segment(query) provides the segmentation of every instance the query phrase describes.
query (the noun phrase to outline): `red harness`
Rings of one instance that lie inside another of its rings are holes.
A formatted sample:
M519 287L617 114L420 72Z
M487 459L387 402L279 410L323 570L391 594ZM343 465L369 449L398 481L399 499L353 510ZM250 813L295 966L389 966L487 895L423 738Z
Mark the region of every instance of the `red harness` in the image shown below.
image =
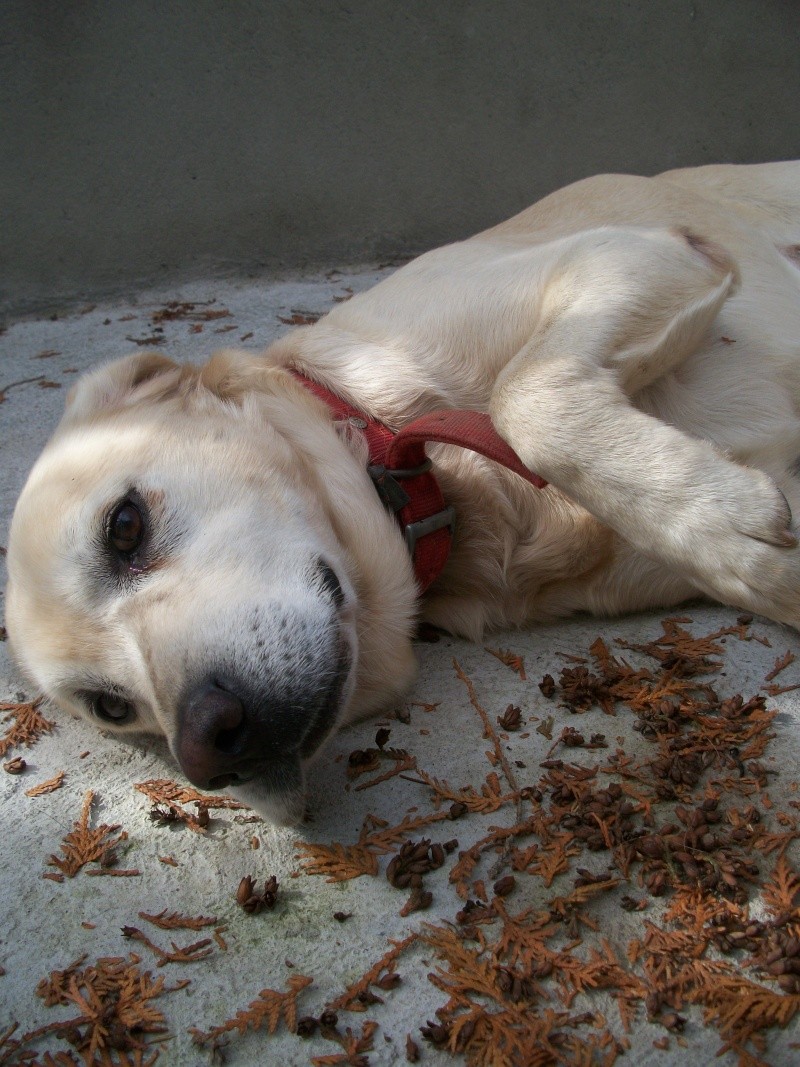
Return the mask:
M446 505L424 449L428 441L460 446L479 453L511 470L539 489L548 484L540 477L526 468L518 456L494 429L488 414L461 409L445 409L432 412L409 423L396 433L379 421L372 419L324 387L293 370L296 378L330 408L336 420L346 419L364 434L369 450L368 471L383 502L397 517L413 562L417 582L421 593L427 589L443 569L449 554L455 521L455 510Z

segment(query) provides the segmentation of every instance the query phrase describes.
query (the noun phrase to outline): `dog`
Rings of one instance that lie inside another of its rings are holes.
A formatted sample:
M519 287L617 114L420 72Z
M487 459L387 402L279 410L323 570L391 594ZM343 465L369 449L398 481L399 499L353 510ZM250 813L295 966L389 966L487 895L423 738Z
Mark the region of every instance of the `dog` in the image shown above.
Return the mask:
M63 420L32 471L15 510L8 547L7 629L20 666L53 702L118 734L163 734L188 779L203 789L228 788L276 822L295 822L303 813L306 768L335 729L400 701L414 678L413 635L420 620L476 640L483 631L582 612L608 614L673 605L698 595L800 626L800 553L792 513L800 510L800 162L749 166L709 166L646 177L606 175L579 181L471 239L426 253L313 324L292 329L261 355L223 350L202 367L177 364L155 353L139 353L88 373L70 392ZM409 469L383 461L407 428L465 413L479 421L483 442L459 448L443 431ZM402 519L414 479L426 479L436 499L422 518ZM371 432L383 435L375 461Z

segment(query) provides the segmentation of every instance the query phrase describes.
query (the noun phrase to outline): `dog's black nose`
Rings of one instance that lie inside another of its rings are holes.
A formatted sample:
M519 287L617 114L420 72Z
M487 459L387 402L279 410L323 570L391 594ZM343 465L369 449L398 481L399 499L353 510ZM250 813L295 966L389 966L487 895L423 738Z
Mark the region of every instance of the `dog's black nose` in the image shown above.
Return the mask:
M201 686L190 695L182 710L178 739L178 758L185 773L191 782L201 788L223 788L242 778L236 768L246 756L251 742L251 726L242 700L234 693L212 681Z
M298 758L298 754L318 728L326 734L331 724L320 705L324 690L315 688L305 691L275 693L250 687L243 680L221 681L215 676L198 684L180 704L176 755L187 778L200 789L220 789L245 782L254 777L281 776L276 769Z

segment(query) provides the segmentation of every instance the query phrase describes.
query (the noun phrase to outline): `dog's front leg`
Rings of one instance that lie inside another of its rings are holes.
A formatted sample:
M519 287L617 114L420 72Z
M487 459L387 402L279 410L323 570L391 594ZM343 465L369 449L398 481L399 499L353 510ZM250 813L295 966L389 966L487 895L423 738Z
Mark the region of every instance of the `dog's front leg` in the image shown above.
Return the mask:
M711 596L797 625L800 620L800 564L786 499L766 473L730 461L711 442L693 437L637 409L631 399L636 391L675 367L697 347L735 283L735 266L718 247L672 231L609 231L600 236L586 235L556 267L544 294L540 328L498 377L489 406L495 426L525 463L613 529L643 554L661 561Z

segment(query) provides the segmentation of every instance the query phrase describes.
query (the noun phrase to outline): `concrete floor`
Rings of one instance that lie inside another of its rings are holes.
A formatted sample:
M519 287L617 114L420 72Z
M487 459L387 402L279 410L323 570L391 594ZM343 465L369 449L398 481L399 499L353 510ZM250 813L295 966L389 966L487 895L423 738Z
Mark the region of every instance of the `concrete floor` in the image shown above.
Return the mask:
M0 772L0 901L0 1037L13 1020L25 1031L69 1016L63 1008L46 1008L35 992L39 980L86 953L90 960L138 951L143 968L167 980L190 979L192 983L154 1002L164 1012L169 1033L158 1062L182 1066L209 1063L209 1054L193 1045L187 1028L209 1029L243 1009L265 987L280 990L298 973L315 979L299 999L299 1015L317 1015L392 946L424 923L446 923L464 906L447 880L457 853L424 879L433 899L429 909L400 916L406 897L383 876L390 856L379 857L379 875L334 883L302 872L296 849L301 842L354 843L367 814L393 822L432 811L430 790L413 779L422 771L455 786L482 785L495 768L487 758L483 724L452 661L457 660L493 724L510 703L522 708L523 729L500 740L522 784L540 779L540 765L566 723L587 734L601 731L635 757L645 745L627 710L611 720L595 707L577 720L541 694L538 684L545 672L557 677L569 655L584 656L595 637L643 642L659 637L661 614L607 621L582 620L490 637L486 644L524 657L526 681L482 646L448 638L418 645L421 668L416 687L397 717L379 721L391 731L388 747L408 749L418 769L365 790L355 788L392 764L352 781L347 780L348 754L373 746L378 722L347 730L335 740L312 774L308 822L294 832L242 820L241 811L215 810L206 834L151 822L149 801L134 785L152 779L181 779L162 746L124 747L85 723L51 712L57 728L30 749L13 749L1 762L21 754L29 765L21 776ZM124 354L155 333L149 317L168 300L210 302L197 310L229 310L228 318L165 322L160 352L198 362L216 348L240 343L257 350L287 327L279 319L327 310L335 298L370 286L387 272L376 268L289 281L198 284L10 326L0 339L0 441L0 543L4 544L14 502L30 465L59 417L66 390L80 372L103 360ZM369 1064L406 1063L406 1034L419 1044L423 1064L462 1062L463 1057L433 1048L419 1033L447 997L427 979L437 962L431 948L418 943L403 951L396 968L403 980L362 1014L339 1011L339 1030L360 1033L366 1019L378 1023ZM127 833L117 866L140 870L137 877L90 877L84 871L60 884L41 877L80 812L87 789L96 792L92 823L119 824ZM697 1008L689 1009L682 1037L670 1034L638 1008L625 1062L640 1064L735 1064L734 1053L715 1058L722 1041ZM780 654L800 651L798 635L757 618L750 632L770 644L726 638L724 671L714 683L724 693L755 694ZM800 691L789 691L769 703L780 710L764 762L776 774L768 789L775 810L788 810L800 775ZM197 962L159 967L147 948L121 935L122 926L137 926L162 947L196 941L213 931L158 930L137 916L164 910L215 917L227 949L213 939L211 955ZM304 1042L281 1026L276 1034L233 1034L225 1056L230 1064L303 1064L342 1053L342 1047L317 1035ZM626 947L664 907L654 902L642 913L620 910L619 892L643 895L633 872L632 883L591 906L600 931L584 930L584 953L606 936L623 960ZM457 839L463 851L497 825L512 825L514 806L416 830L411 838ZM573 887L574 869L547 888L536 875L521 876L507 906L541 908ZM247 916L234 901L238 884L246 874L279 880L275 909ZM771 1064L797 1063L798 1020L786 1031L772 1031L764 1060ZM699 635L736 623L735 610L692 605L690 630ZM0 702L34 697L0 646ZM576 1000L572 1010L602 1012L618 1038L624 1033L611 997L601 991ZM25 790L65 770L62 789L31 798ZM603 870L608 853L585 853L573 864ZM597 754L558 747L555 757L590 763ZM780 674L782 685L800 683L800 662ZM487 861L474 872L491 886Z

